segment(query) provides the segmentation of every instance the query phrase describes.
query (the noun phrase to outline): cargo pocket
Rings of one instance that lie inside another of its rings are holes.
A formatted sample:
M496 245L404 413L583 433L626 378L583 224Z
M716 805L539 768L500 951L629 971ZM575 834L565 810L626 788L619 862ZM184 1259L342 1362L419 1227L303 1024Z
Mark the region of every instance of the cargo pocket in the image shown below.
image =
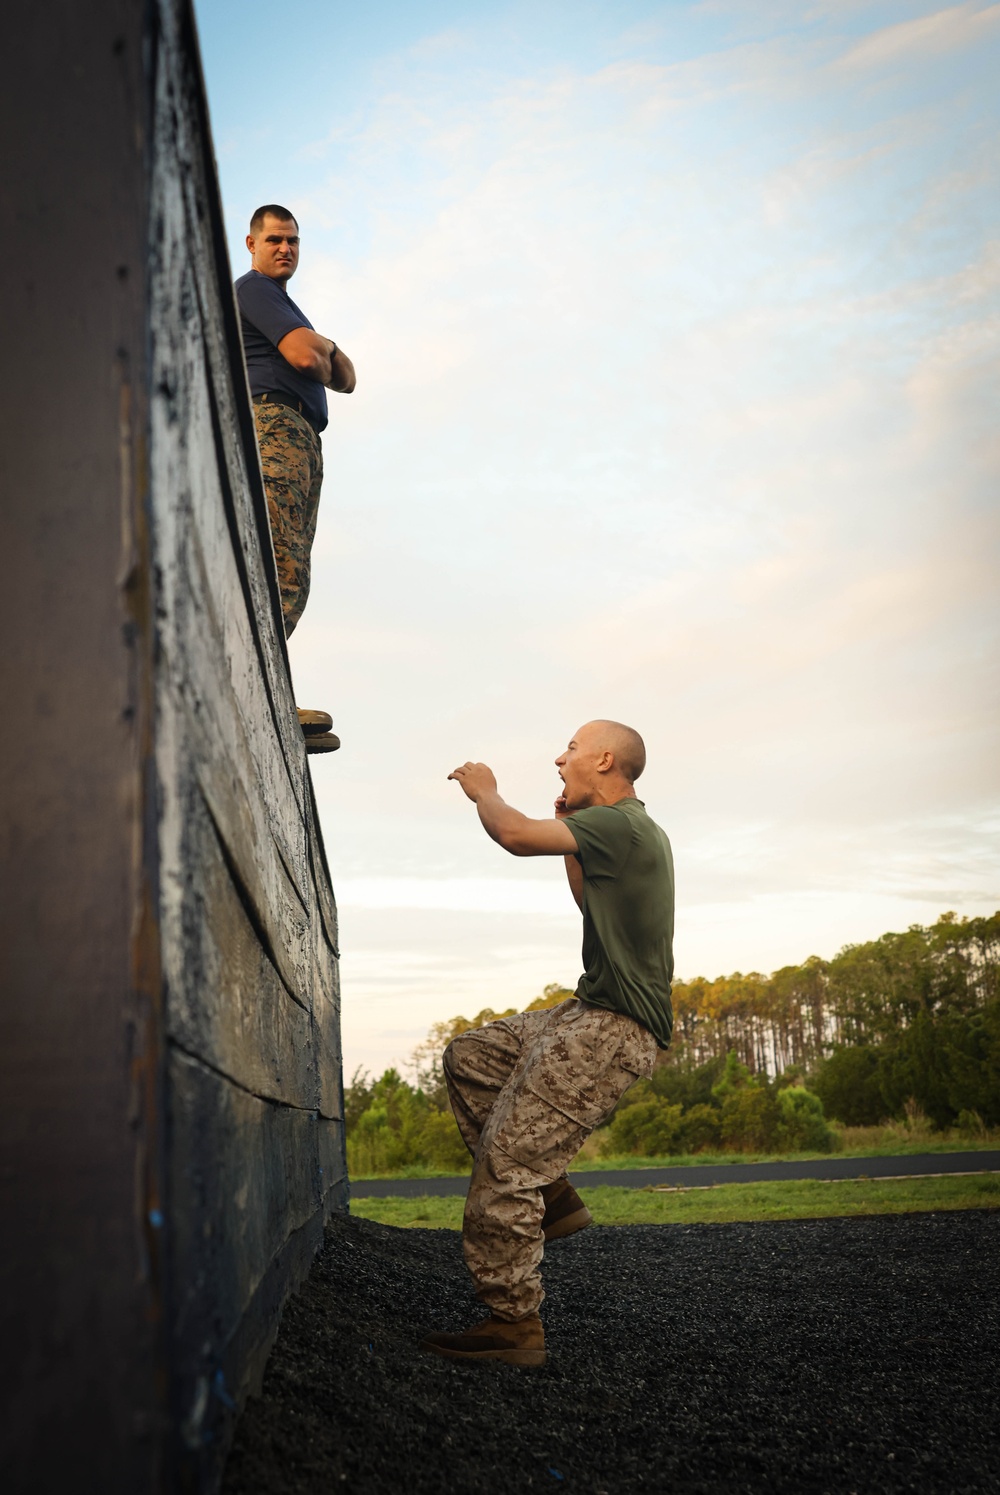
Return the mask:
M619 1067L636 1078L648 1078L653 1074L658 1046L652 1033L640 1024L630 1020L629 1025L623 1036L621 1046L616 1057Z
M578 1088L563 1080L555 1085L549 1077L531 1075L510 1098L506 1113L500 1121L493 1138L494 1144L514 1160L539 1172L559 1172L576 1154L588 1135L604 1118L610 1109L605 1097L597 1087Z

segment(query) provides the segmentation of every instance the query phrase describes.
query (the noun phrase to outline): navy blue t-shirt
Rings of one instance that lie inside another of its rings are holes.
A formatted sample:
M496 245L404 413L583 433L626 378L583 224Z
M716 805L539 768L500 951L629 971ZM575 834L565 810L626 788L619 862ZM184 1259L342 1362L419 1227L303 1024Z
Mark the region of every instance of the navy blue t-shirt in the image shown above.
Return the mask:
M252 269L235 282L250 389L253 396L265 393L279 392L302 400L303 412L318 432L323 431L329 421L325 388L319 382L294 369L278 351L277 345L289 332L302 327L315 331L310 322L289 296L283 284Z

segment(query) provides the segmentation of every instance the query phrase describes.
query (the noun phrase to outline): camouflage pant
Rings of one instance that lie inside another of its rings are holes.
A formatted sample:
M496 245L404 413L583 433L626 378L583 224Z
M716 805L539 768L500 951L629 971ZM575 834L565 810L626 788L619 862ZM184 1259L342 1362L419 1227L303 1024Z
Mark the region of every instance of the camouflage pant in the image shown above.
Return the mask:
M253 406L282 603L286 637L290 635L302 615L310 589L310 556L315 535L323 471L322 452L319 437L306 419L295 410L278 404L260 403Z
M539 1268L543 1254L541 1187L561 1177L590 1132L605 1119L635 1079L651 1075L657 1048L653 1035L628 1016L588 1006L574 998L552 1009L505 1018L459 1036L447 1048L443 1065L454 1115L474 1161L463 1226L463 1251L479 1297L497 1317L514 1321L536 1311L543 1298Z

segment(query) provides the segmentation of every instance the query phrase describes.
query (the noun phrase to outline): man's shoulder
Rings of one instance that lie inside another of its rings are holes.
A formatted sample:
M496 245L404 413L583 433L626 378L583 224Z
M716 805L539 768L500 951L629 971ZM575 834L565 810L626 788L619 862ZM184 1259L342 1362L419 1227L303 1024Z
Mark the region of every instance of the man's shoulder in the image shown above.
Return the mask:
M651 823L643 803L634 796L629 796L609 804L591 807L595 810L607 812L607 816L618 817L619 823L622 819L632 825L646 822Z
M624 838L630 838L632 834L632 823L630 815L621 811L620 804L600 804L580 808L565 818L571 829L576 826L584 833L599 840L620 842Z
M667 839L665 830L649 815L644 803L636 797L628 797L609 807L621 813L627 820L633 831L640 837L660 837Z
M573 820L599 823L603 821L607 822L617 809L617 805L605 804L587 806L571 811L566 819Z
M234 288L239 299L266 299L282 303L288 300L286 290L274 279L252 269L235 280Z

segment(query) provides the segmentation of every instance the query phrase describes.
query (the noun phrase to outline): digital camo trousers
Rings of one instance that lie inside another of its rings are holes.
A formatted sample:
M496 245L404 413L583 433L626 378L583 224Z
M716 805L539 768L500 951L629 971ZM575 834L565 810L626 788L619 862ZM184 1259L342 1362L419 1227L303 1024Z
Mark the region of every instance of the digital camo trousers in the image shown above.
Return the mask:
M543 1298L540 1269L543 1252L541 1187L561 1177L592 1129L603 1121L635 1079L651 1075L658 1046L652 1034L628 1016L584 1004L575 998L552 1009L505 1018L455 1038L444 1053L444 1069L455 1119L474 1160L463 1225L463 1251L480 1300L499 1318L516 1321L536 1311Z
M281 597L286 637L291 634L302 614L309 594L311 553L315 536L323 471L322 452L319 436L299 411L277 404L261 403L253 406Z

